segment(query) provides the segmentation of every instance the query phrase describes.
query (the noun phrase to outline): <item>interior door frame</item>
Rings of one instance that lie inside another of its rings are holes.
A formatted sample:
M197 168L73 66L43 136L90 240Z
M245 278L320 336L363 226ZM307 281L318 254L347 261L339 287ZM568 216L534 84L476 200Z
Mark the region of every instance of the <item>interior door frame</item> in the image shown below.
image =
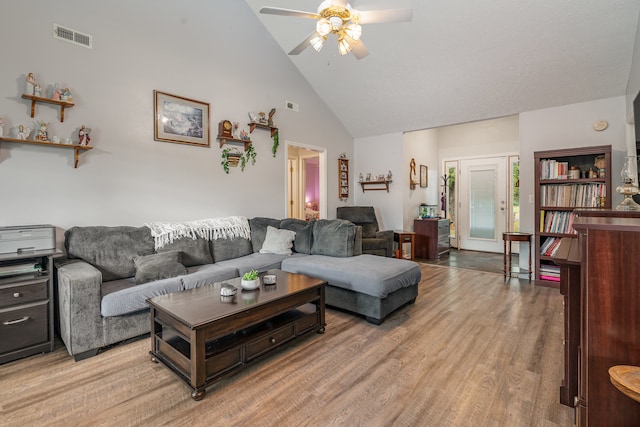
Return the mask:
M326 220L328 211L327 206L328 199L327 194L327 148L308 144L285 140L285 152L288 153L284 157L286 177L285 182L285 213L289 213L289 192L290 186L289 163L289 158L288 154L290 146L300 148L312 150L318 153L319 161L319 217ZM302 199L301 206L302 212L304 212L304 196Z

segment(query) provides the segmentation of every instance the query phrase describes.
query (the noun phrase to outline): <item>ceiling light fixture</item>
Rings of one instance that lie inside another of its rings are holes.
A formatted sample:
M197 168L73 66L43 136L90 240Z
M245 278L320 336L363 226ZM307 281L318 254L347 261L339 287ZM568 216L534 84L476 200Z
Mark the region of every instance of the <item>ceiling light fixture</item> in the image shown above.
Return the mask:
M310 46L319 52L322 48L329 34L336 34L339 52L343 56L351 51L358 60L368 56L368 50L361 40L362 32L362 24L393 22L407 22L412 20L412 9L395 9L358 11L352 8L347 0L324 0L317 9L317 13L311 12L269 7L260 8L260 13L285 16L303 17L317 20L314 32L307 37L290 51L289 55L297 55Z

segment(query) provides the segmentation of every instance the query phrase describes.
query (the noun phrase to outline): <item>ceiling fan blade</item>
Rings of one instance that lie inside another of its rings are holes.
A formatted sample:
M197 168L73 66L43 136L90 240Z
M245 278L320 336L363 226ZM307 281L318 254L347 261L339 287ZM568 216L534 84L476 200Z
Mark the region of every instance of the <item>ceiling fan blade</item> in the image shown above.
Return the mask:
M307 18L315 19L319 19L321 17L317 13L302 11L278 8L268 7L262 7L259 12L263 14L268 14L284 16L302 17Z
M357 41L353 39L345 34L344 37L347 41L351 47L351 51L358 60L363 58L369 55L368 50L364 44L361 39L357 40Z
M385 23L390 22L407 22L411 21L413 12L412 9L388 9L386 10L359 11L361 17L360 22L362 24Z
M299 54L308 47L311 46L310 41L314 36L319 35L316 31L314 31L306 38L289 52L288 55L297 55Z

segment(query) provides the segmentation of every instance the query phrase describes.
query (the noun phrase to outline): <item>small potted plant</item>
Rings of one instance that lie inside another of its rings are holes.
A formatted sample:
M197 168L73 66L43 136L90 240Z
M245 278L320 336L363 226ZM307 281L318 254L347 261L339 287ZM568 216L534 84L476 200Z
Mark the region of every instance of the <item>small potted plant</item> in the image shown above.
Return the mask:
M241 281L241 285L243 289L248 290L254 290L260 288L260 280L258 276L258 271L254 269L245 273L242 277Z

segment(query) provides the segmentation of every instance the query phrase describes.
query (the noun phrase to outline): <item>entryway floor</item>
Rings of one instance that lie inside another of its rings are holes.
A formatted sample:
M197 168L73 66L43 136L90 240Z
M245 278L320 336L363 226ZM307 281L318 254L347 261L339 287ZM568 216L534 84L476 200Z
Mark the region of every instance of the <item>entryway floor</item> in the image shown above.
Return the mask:
M437 260L416 259L422 263L461 268L503 274L503 263L504 259L502 253L495 253L461 250L450 248L450 256L444 256ZM518 254L512 254L512 265L517 267L519 261Z

